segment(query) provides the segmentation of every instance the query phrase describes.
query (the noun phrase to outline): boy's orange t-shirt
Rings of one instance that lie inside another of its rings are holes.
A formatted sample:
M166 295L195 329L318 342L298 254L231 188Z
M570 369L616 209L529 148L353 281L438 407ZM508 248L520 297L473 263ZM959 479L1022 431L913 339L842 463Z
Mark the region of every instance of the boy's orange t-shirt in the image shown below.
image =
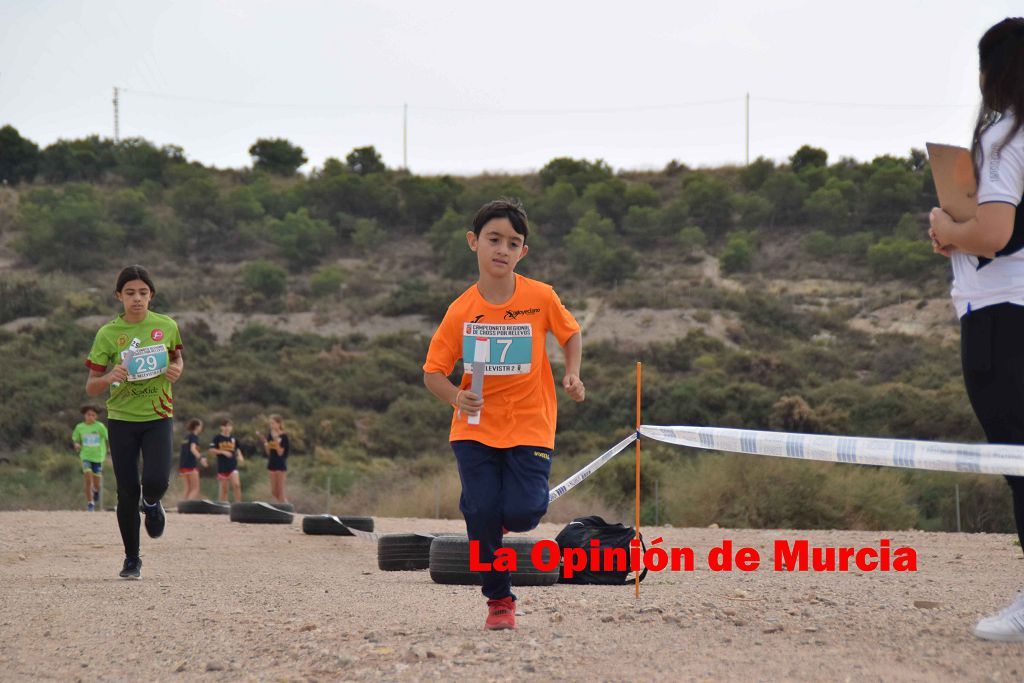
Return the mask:
M462 389L470 389L472 377L472 362L479 344L482 353L487 355L483 387L484 406L481 411L479 424L470 425L466 416L454 411L449 440L474 440L496 448L527 446L553 448L557 414L554 379L546 350L546 337L549 330L562 346L580 329L579 324L561 302L552 286L515 274L515 294L508 301L497 305L486 302L474 284L450 305L431 341L423 370L427 373L451 374L457 362L463 359Z

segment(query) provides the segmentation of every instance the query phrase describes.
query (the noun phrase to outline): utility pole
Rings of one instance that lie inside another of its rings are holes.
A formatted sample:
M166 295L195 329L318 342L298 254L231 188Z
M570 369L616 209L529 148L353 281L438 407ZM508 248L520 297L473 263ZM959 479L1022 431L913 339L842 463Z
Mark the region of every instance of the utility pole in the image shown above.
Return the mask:
M750 160L750 101L750 96L748 91L745 98L745 162L747 166L749 166Z
M404 103L403 108L403 168L408 171L407 144L407 123L408 105Z
M120 142L119 117L119 88L115 86L113 89L113 102L114 124L114 140L115 144Z

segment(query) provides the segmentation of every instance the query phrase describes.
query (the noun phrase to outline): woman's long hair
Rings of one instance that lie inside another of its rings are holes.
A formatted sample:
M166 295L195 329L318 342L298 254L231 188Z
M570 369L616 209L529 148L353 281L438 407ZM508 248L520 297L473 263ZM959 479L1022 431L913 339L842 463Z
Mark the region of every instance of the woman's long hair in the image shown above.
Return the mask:
M1006 113L1012 111L1015 117L1015 124L998 146L999 150L1024 128L1024 18L1006 18L990 28L979 41L979 61L981 76L982 100L973 135L971 151L975 166L975 175L980 181L979 172L984 162L984 151L980 143L983 133Z

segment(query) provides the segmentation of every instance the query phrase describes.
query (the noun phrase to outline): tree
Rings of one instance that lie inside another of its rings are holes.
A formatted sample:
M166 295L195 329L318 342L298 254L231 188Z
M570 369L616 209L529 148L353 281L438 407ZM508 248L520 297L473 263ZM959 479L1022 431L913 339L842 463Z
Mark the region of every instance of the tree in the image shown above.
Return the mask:
M284 138L259 138L248 150L254 161L253 168L284 176L291 176L308 160L305 156L302 148L294 145Z
M172 145L157 147L145 139L136 137L122 140L115 147L116 164L114 171L132 185L136 185L148 180L163 184L167 179L166 174L172 166L186 164L183 149Z
M124 189L113 195L108 202L108 214L111 219L125 227L137 228L143 224L148 215L147 206L148 202L144 194L136 189Z
M47 270L60 269L70 271L87 270L105 265L109 254L123 253L126 246L124 230L107 220L102 205L89 185L70 185L48 205L36 204L30 201L22 202L16 222L22 233L14 245L26 258Z
M22 137L14 127L7 125L0 129L0 183L17 184L22 181L31 181L35 176L38 170L40 159L39 147L32 141Z
M746 233L738 232L729 235L726 245L720 257L720 263L725 273L730 273L749 270L751 266L755 249L751 239Z
M194 221L209 220L213 221L218 215L219 209L219 191L211 178L204 176L191 178L175 188L170 199L170 204L178 215L185 219Z
M105 173L113 169L117 163L114 144L112 140L93 135L83 139L73 140L60 140L43 150L40 162L40 172L50 182L57 183L71 181L100 181Z
M828 154L824 149L816 148L809 145L802 145L790 158L791 167L794 173L799 173L806 168L811 167L818 167L822 168L827 167Z
M386 171L386 166L373 145L353 149L346 157L346 161L350 170L360 175L366 175L376 173L380 173Z
M406 222L418 228L418 232L423 228L428 227L441 217L449 207L453 205L455 198L462 192L462 185L448 175L437 178L414 176L403 177L397 184L402 197L403 213Z
M534 205L531 211L531 217L544 224L546 236L561 236L567 233L575 221L570 208L579 200L575 187L569 182L561 180L546 188L543 196Z
M565 238L565 242L569 264L572 269L579 277L592 281L614 282L626 278L635 271L637 263L636 254L624 246L612 247L611 243L614 239L615 230L614 223L608 218L602 217L596 211L592 210L585 214Z
M773 161L762 156L760 156L739 172L740 181L744 188L749 191L755 191L759 189L765 181L775 170L775 165Z
M629 237L647 242L657 239L661 233L660 210L649 206L631 206L623 220L623 232Z
M904 212L912 211L916 208L921 184L919 180L906 165L896 160L887 160L880 163L865 183L863 195L865 219L871 225L888 227L896 223Z
M791 224L798 222L801 218L804 200L807 195L807 186L800 178L790 171L783 171L772 174L760 188L759 193L773 204L775 209L774 215L776 223Z
M599 159L593 162L585 159L578 160L567 157L559 157L548 162L538 173L542 187L547 188L552 186L561 181L569 182L578 194L582 194L588 185L613 177L612 169L603 160Z
M680 251L685 257L692 257L705 248L707 244L707 240L703 231L698 226L688 226L683 228L678 232L676 240Z
M837 234L846 230L850 221L850 207L843 194L838 188L825 186L815 191L804 201L804 210L813 225L824 229L833 234Z
M317 263L329 249L335 235L334 229L324 220L311 218L307 209L303 208L296 212L287 214L283 220L269 219L267 227L271 241L279 247L293 269L303 268Z
M682 182L682 199L687 203L689 217L710 235L720 234L731 225L731 204L732 192L725 182L706 172L696 172L685 176Z
M611 178L588 185L583 194L583 200L595 209L602 215L611 219L616 225L620 224L626 207L626 183L617 178Z

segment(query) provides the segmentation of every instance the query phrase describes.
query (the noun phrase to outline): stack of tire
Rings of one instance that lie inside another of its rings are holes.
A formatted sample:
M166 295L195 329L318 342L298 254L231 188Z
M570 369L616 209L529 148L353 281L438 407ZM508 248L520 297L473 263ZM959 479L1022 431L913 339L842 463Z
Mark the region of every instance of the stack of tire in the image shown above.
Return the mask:
M429 569L430 578L436 583L454 585L481 585L480 573L469 569L469 542L466 535L445 533L396 533L382 535L378 540L378 568L384 571L399 571ZM543 571L536 568L530 558L534 546L540 539L529 537L506 537L503 542L504 547L514 549L518 558L517 568L511 575L513 586L549 586L558 582L559 570Z

